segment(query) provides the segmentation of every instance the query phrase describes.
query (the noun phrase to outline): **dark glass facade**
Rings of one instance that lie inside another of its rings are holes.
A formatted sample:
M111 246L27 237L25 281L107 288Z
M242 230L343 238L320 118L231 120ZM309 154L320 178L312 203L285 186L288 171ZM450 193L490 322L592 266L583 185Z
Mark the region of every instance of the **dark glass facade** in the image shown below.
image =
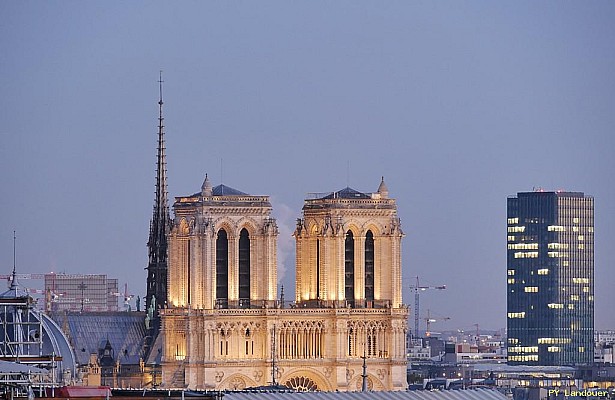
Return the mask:
M566 365L589 364L593 362L594 296L594 207L593 198L578 192L537 192L519 193L508 199L507 216L507 300L508 364L543 365Z

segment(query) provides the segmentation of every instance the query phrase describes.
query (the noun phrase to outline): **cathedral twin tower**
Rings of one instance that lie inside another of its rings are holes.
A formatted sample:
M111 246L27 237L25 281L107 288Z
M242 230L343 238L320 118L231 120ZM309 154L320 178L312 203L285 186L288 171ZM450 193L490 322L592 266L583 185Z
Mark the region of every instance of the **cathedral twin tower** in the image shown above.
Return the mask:
M193 389L240 389L278 383L301 390L360 390L363 384L363 357L367 368L365 380L371 390L404 390L406 386L405 340L407 311L401 300L401 230L394 199L390 199L383 181L376 193L362 193L349 188L305 200L302 218L298 219L294 236L296 240L296 301L285 304L277 299L276 242L278 231L268 196L249 195L224 185L212 187L207 177L200 192L190 196L176 198L174 206L175 217L168 239L168 306L161 311L161 333L164 339L163 358L163 384L169 387L187 387Z
M168 302L171 307L190 307L196 309L245 309L278 307L277 288L276 243L278 231L268 196L249 195L224 185L213 187L206 176L201 192L190 196L177 198L174 206L175 221L169 236L169 269ZM294 234L296 241L296 303L304 307L349 308L401 308L401 264L400 249L402 234L394 200L390 198L383 180L376 193L366 194L349 188L304 201L303 217L298 220Z
M174 217L169 224L166 307L160 310L160 338L162 342L162 386L202 390L240 389L279 384L300 390L357 391L365 385L372 390L405 390L407 386L405 344L407 309L402 303L401 250L402 233L394 199L389 198L384 179L375 193L363 193L350 188L306 199L294 233L296 244L296 293L294 302L279 301L277 290L277 228L268 196L250 195L224 185L212 186L206 175L201 191L189 196L174 198Z
M190 307L196 309L244 309L273 307L276 299L277 276L276 263L276 241L278 233L276 222L271 216L271 205L267 196L252 196L220 184L213 189L207 176L200 192L190 196L177 198L174 206L175 222L169 236L169 275L168 302L171 307Z

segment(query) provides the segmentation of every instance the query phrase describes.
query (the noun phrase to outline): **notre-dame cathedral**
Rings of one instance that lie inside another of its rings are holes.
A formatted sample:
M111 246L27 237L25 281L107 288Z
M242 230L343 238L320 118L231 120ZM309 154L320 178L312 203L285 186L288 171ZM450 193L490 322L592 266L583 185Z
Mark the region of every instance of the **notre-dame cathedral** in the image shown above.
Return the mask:
M402 304L401 229L395 200L390 197L383 179L375 193L363 193L350 188L309 197L305 202L293 235L296 241L296 292L294 301L285 301L277 292L277 225L268 196L250 195L221 184L214 187L206 175L200 191L192 195L174 198L174 219L169 216L166 189L166 172L161 85L157 164L156 197L148 244L149 250L147 309L161 307L148 329L161 345L162 387L201 390L241 389L281 384L299 390L346 391L367 390L403 390L407 389L405 343L408 309Z
M401 249L402 233L394 199L390 198L383 180L375 193L362 193L350 188L306 199L294 233L296 241L296 300L289 305L277 298L276 243L278 231L268 196L250 195L223 185L213 187L206 176L200 192L175 199L174 208L175 217L168 239L168 306L161 311L161 333L164 339L162 360L163 386L197 389L236 389L281 384L301 390L352 391L362 389L364 361L367 386L371 390L406 390L405 345L407 310L402 304Z

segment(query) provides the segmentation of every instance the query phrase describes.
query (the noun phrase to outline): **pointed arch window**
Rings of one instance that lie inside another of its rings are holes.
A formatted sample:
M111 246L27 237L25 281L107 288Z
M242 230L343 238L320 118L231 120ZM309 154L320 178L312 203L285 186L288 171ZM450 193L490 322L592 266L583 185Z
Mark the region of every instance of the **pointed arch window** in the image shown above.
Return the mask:
M239 305L243 308L249 308L250 304L250 240L248 231L245 228L240 231L239 248Z
M216 241L216 305L221 308L228 308L228 265L229 261L228 248L228 239L227 232L223 229L219 229Z
M356 339L354 330L352 327L349 329L348 340L348 355L349 357L356 356L356 343L355 345Z
M365 244L365 297L366 301L371 302L375 301L374 300L374 238L373 233L369 230L366 235Z
M354 252L354 236L352 231L348 230L346 234L345 245L345 298L348 303L352 306L354 306L355 291L354 288L354 269L355 265Z

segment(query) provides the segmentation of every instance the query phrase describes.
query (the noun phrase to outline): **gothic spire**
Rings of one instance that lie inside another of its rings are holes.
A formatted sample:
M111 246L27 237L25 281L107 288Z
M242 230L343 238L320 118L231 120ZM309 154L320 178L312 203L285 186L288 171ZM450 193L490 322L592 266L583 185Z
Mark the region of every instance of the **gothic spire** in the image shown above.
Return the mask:
M160 217L165 219L167 223L169 219L169 215L167 197L166 164L164 133L163 102L163 88L162 71L160 71L159 86L159 113L157 162L156 195L154 210Z
M162 71L160 71L159 88L158 146L157 149L157 168L155 194L152 219L150 225L150 231L148 243L149 253L149 258L147 286L146 309L155 304L162 305L166 304L167 296L167 290L166 286L167 276L167 235L169 231L169 227L170 219L167 192L165 147L164 132L163 103L163 88Z

